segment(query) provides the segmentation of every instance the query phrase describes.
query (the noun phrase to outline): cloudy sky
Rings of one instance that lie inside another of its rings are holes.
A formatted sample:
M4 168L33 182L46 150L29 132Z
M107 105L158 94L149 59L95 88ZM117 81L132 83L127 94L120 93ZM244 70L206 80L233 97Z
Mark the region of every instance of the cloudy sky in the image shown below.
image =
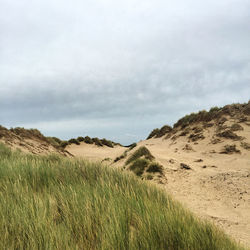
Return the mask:
M28 128L38 128L45 134L67 139L81 135L104 137L127 144L145 138L153 128L167 124L171 125L182 116L188 113L236 102L247 102L250 96L250 0L174 0L41 0L0 0L0 124L9 127L21 126Z

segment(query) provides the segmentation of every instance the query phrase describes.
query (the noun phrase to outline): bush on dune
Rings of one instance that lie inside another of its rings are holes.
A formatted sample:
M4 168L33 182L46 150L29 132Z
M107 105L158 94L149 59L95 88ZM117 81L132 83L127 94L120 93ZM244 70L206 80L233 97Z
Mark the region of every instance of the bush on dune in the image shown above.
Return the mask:
M154 157L150 152L145 146L142 146L139 148L127 159L126 164L129 164L134 161L142 157L143 157L148 160L152 161L154 158Z

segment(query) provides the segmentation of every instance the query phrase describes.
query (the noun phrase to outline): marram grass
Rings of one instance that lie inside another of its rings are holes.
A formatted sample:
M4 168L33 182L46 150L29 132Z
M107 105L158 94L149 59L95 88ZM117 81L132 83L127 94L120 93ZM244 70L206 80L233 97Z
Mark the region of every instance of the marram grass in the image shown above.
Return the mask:
M131 173L122 172L118 170L84 161L61 158L57 156L42 157L23 154L19 152L12 152L4 146L0 144L0 249L96 249L119 250L124 249L179 249L226 250L242 248L220 231L209 223L200 221L178 203L174 201L163 191L142 181Z

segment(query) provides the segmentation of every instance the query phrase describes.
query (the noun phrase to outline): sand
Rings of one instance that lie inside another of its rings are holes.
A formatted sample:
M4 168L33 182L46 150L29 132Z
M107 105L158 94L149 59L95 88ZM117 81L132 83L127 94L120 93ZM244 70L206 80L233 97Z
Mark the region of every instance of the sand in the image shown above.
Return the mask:
M167 182L163 185L167 192L172 194L174 198L180 201L192 211L201 217L212 221L230 235L237 241L250 246L250 151L242 148L239 141L233 141L229 139L222 139L220 143L216 144L211 144L211 139L215 133L214 128L209 128L203 132L205 139L195 142L199 144L192 142L188 142L187 136L178 137L175 141L161 138L148 140L140 142L139 145L145 145L156 158L156 160L164 166ZM225 144L234 144L242 153L224 154L219 154ZM245 137L244 141L249 143L250 135L250 126L242 125L245 130L235 132L239 135ZM190 166L192 170L181 169L180 163L184 163Z
M110 162L112 163L115 158L123 153L126 149L127 148L118 145L113 147L113 148L105 146L98 146L94 144L87 144L81 141L80 145L72 144L66 147L66 150L72 154L74 156L87 159L87 160L96 161L103 161Z

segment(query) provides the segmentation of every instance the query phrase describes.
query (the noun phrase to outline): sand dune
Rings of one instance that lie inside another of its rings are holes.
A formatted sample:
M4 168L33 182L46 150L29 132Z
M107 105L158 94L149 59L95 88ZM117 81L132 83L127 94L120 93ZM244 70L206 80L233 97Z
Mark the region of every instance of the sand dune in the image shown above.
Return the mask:
M84 158L93 161L102 161L114 167L124 167L127 159L141 146L145 146L163 167L163 175L151 180L158 183L176 199L183 203L199 216L213 222L238 241L250 246L250 103L243 105L229 105L221 109L206 113L201 112L197 115L181 118L173 128L166 126L150 134L150 139L138 142L136 148L130 149L117 145L113 147L103 146L81 142L80 145L70 144L64 150L56 148L43 138L41 134L24 136L16 134L1 127L0 132L0 140L14 148L19 148L24 151L38 154L55 152L61 154ZM123 155L117 162L113 160ZM192 122L185 122L192 117Z
M113 148L105 146L101 146L101 147L94 144L87 144L81 141L80 145L72 144L66 147L66 150L72 154L74 156L84 158L89 160L100 161L113 162L114 159L118 156L123 153L126 148L118 145L113 147Z
M180 201L201 217L212 221L223 229L238 241L250 245L250 149L245 145L249 146L250 132L250 127L248 123L240 123L242 130L235 132L242 139L233 140L229 138L220 138L215 136L218 132L216 126L206 128L202 128L202 138L194 141L190 140L190 134L196 126L202 126L202 124L196 124L189 128L191 132L183 135L183 130L178 131L172 138L154 138L139 142L137 148L141 146L146 146L156 159L156 161L162 164L164 168L164 174L166 179L162 186L178 200ZM224 127L230 127L235 124L235 120L228 117L228 121L224 123ZM241 151L235 152L225 151L225 145L235 145L234 149ZM181 168L181 163L188 165L191 169L189 170ZM116 164L124 165L125 160Z

